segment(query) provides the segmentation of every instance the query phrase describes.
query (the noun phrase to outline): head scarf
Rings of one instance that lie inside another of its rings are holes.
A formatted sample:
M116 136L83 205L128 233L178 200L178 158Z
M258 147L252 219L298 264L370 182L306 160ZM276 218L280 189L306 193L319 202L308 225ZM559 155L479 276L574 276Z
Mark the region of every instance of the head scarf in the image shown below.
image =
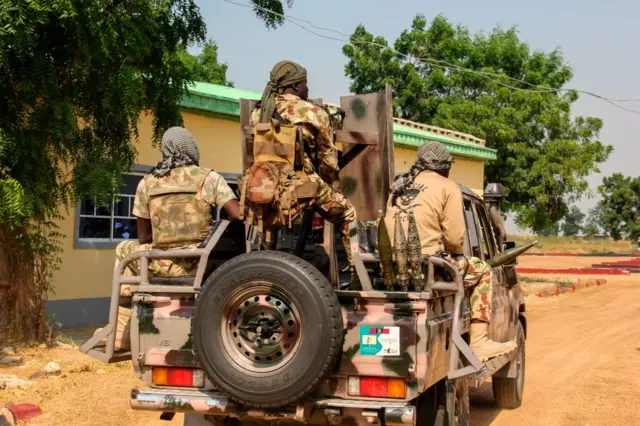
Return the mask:
M277 94L283 93L285 89L306 80L307 78L307 72L305 68L295 62L289 61L280 61L273 68L270 75L270 80L267 84L263 92L261 100L261 109L260 122L264 123L268 123L272 116L275 109L275 99Z
M452 158L447 148L441 143L433 141L428 141L418 149L416 161L409 171L399 176L394 182L391 187L392 196L394 199L412 185L415 178L418 174L426 170L437 171L442 171L449 170L453 162Z
M162 159L151 171L152 176L161 177L166 175L174 168L192 165L199 166L199 152L197 144L192 134L185 128L176 126L168 129L164 134L162 140Z

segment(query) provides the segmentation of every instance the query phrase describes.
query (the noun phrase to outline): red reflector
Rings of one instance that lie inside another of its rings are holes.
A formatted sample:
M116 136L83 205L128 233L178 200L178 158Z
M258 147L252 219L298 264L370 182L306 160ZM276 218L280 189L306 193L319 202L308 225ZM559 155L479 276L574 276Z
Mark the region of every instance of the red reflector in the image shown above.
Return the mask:
M186 386L188 387L193 386L193 369L173 368L168 369L167 380L169 386Z
M360 377L360 396L375 397L387 397L388 391L388 378L368 377Z

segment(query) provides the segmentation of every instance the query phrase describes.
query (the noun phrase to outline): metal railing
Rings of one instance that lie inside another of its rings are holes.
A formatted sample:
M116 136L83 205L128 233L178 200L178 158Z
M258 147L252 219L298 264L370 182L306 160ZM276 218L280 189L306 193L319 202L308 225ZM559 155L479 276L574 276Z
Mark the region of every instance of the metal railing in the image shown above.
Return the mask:
M149 250L132 253L120 261L114 271L112 286L111 302L109 314L109 323L80 347L80 351L104 362L115 362L130 358L130 353L115 354L115 344L120 294L122 285L137 285L141 287L157 284L164 285L170 284L191 285L197 290L201 287L209 255L220 239L229 224L228 220L220 220L214 224L203 244L199 248L193 249ZM196 258L201 258L194 278L170 278L154 277L149 281L149 261L159 259ZM140 260L139 276L124 276L123 273L130 263ZM105 351L96 349L106 337Z

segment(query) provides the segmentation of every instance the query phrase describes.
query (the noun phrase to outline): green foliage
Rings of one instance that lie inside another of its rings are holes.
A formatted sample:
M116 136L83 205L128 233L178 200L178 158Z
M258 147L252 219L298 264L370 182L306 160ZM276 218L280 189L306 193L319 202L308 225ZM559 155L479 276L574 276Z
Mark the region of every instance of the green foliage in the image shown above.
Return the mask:
M602 208L601 204L597 204L594 208L590 209L588 214L586 223L582 228L583 233L588 237L592 237L600 233L601 231L603 221L602 220Z
M616 240L625 238L635 242L640 238L640 177L629 177L616 173L609 177L605 177L602 184L598 189L602 199L599 205L601 212L602 227Z
M572 237L578 235L582 229L582 223L586 215L575 205L570 208L569 212L565 216L564 221L562 225L562 231L564 235Z
M351 78L350 88L355 94L382 90L387 83L393 87L394 115L411 120L457 130L485 139L488 147L498 149L498 160L486 166L487 181L503 183L507 193L506 212L514 212L519 226L539 231L559 221L568 211L568 204L589 191L585 176L598 171L597 165L605 161L613 149L597 140L603 121L592 117L571 117L571 105L579 98L575 92L557 92L571 80L572 72L558 50L548 53L533 51L519 39L515 29L504 30L497 28L488 34L480 33L472 35L463 26L455 26L442 16L435 18L429 27L423 15L417 15L409 30L404 30L393 46L397 53L386 48L387 40L371 34L361 25L356 28L343 52L350 61L345 67L346 75ZM516 89L532 89L531 84L550 88L547 92L524 91ZM479 73L492 73L498 76L479 75ZM471 69L477 73L465 71L460 68Z
M558 222L546 227L539 231L539 234L545 237L554 236L558 236L558 235L560 231L560 224L561 223Z
M226 73L229 66L225 63L220 64L218 61L218 47L216 42L212 40L207 40L203 47L202 52L198 55L193 55L187 52L186 50L180 53L180 58L191 74L190 76L192 80L202 82L228 86L233 87L233 82L226 79Z
M284 14L284 5L286 4L289 9L293 6L294 0L251 0L250 2L253 6L253 10L258 18L263 21L268 29L276 29L282 25L286 20L280 15Z
M141 111L153 112L154 143L158 142L165 128L183 123L177 106L190 81L191 73L179 57L189 45L205 41L205 25L193 0L95 0L88 2L77 0L0 0L0 162L0 227L7 228L31 255L38 286L33 297L40 298L59 262L61 235L53 224L61 206L69 206L77 197L92 198L101 206L110 205L114 190L120 185L121 172L130 169L136 154L133 143L138 137L137 127Z

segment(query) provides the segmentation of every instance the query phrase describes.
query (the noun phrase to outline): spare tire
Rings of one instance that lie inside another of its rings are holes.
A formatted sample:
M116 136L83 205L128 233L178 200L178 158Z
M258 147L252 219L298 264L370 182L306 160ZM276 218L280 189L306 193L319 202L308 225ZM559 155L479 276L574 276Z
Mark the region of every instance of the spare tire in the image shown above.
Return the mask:
M309 263L291 254L273 251L257 251L240 255L223 264L206 280L197 300L192 326L192 335L197 356L205 373L218 388L237 402L246 406L260 408L275 408L288 405L309 394L320 380L324 379L341 353L343 341L343 323L339 302L329 282L318 270Z

